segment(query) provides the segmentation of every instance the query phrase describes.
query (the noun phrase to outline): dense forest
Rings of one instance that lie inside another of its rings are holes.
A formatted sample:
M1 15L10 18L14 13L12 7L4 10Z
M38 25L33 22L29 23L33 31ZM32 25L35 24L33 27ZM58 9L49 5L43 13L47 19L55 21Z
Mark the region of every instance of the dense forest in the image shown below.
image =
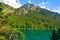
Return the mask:
M34 4L28 4L28 3L23 5L23 6L17 9L11 7L3 3L0 3L0 40L18 40L19 36L23 37L22 38L22 40L26 39L25 38L25 34L21 31L19 30L22 28L27 30L29 28L33 29L46 30L52 30L52 35L51 40L56 40L60 40L59 38L60 38L60 36L56 35L58 34L59 34L60 29L59 28L60 24L58 23L60 23L60 19L58 18L60 18L60 14L59 14L55 12L50 11L45 9L40 8L39 6L35 6ZM58 38L55 38L55 36L59 37ZM56 33L56 31L57 31L57 32Z

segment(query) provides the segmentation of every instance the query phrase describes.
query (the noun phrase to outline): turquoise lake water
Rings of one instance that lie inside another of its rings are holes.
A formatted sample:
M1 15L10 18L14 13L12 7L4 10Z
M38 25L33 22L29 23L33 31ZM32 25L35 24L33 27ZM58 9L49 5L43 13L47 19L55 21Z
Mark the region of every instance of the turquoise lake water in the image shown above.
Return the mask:
M26 35L26 39L24 40L50 40L51 31L47 30L22 30L22 32Z

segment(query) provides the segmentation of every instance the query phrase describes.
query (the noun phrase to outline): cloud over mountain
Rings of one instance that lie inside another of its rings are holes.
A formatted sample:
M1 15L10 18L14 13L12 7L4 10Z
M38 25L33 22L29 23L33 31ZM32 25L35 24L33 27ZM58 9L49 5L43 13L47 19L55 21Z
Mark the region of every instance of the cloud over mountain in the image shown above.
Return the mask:
M42 3L38 4L41 8L46 8L46 4L50 3L48 2L40 2Z
M57 12L60 14L60 7L58 7L52 11Z
M11 6L15 8L18 8L22 6L19 1L20 0L0 0L0 2L2 2Z

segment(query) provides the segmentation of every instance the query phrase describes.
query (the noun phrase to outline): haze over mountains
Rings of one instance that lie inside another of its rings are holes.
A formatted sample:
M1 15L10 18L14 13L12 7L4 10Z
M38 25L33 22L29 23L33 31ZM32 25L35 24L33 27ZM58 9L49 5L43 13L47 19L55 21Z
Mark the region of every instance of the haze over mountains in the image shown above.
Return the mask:
M0 2L4 2L3 3L8 5L14 8L18 8L22 6L18 1L19 0L11 0L13 1L9 0L0 0Z

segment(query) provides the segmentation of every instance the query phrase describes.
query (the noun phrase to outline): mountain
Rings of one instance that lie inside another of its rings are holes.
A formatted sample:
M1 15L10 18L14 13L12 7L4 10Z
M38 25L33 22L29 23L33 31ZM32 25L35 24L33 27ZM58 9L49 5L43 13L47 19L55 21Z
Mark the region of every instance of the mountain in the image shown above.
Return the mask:
M20 9L30 11L35 11L39 12L44 15L47 15L48 14L56 18L60 17L60 14L59 14L55 12L50 11L46 9L40 8L40 7L36 5L36 7L34 4L30 4L29 3L25 4L21 7L16 10L19 10L20 11ZM19 13L20 13L21 12L19 12Z
M39 6L36 6L34 4L29 4L29 3L25 4L21 7L17 9L15 9L5 4L2 3L0 3L1 6L0 6L0 9L2 9L0 10L2 12L0 14L4 18L4 17L7 17L5 18L6 21L9 21L7 23L9 26L13 26L16 27L17 26L18 28L21 28L22 27L22 28L36 28L37 27L38 28L42 27L42 28L53 28L52 25L57 22L58 23L60 19L59 18L60 18L60 14L41 8ZM12 24L12 23L14 23ZM2 11L1 10L2 10ZM4 19L3 19L4 20ZM7 19L7 20L6 19ZM9 24L8 23L9 23ZM14 24L14 25L13 25Z
M37 27L37 28L40 28L40 27L46 27L49 28L50 27L50 28L53 28L52 25L58 22L57 20L60 20L59 18L60 18L60 14L57 13L55 12L50 11L39 7L39 6L35 6L34 4L29 4L29 3L25 4L23 6L15 10L15 12L17 15L21 16L17 18L20 19L20 21L23 20L23 23L25 23L26 24L27 23L28 25L27 26L29 26L30 28L34 27L34 28ZM21 18L20 18L21 17ZM22 24L23 25L23 24ZM33 25L32 25L33 24Z
M19 31L21 28L26 29L30 28L34 29L38 29L42 30L47 29L45 30L50 29L58 29L56 28L60 26L59 22L60 24L60 20L59 17L60 19L60 14L47 10L39 7L40 6L36 6L33 4L28 4L30 3L25 4L21 7L17 9L12 8L12 7L7 5L3 3L0 3L0 37L3 37L5 39L5 36L7 38L6 40L8 40L12 39L12 36L10 35L15 35L13 37L16 37L16 34L18 36L20 34L24 40L25 38L24 32L23 34L21 31ZM4 35L8 35L6 36ZM14 38L14 40L15 40L15 39ZM8 38L7 37L8 36Z

